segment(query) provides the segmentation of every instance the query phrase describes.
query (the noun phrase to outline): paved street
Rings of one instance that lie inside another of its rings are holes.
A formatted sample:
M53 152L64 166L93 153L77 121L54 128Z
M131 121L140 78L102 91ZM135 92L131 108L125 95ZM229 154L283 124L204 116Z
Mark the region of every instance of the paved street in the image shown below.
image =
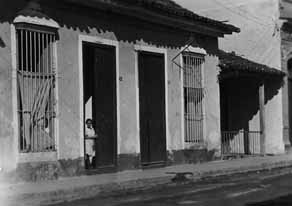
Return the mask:
M96 205L111 206L147 206L151 205L156 206L189 205L228 205L236 206L242 205L251 206L258 205L262 206L279 205L292 205L292 175L290 169L285 169L285 170L261 173L240 175L229 177L223 177L219 179L210 179L195 183L186 183L172 184L167 187L158 188L154 190L141 192L129 192L126 194L116 194L111 197L98 197L90 199L60 204L55 206L92 206Z

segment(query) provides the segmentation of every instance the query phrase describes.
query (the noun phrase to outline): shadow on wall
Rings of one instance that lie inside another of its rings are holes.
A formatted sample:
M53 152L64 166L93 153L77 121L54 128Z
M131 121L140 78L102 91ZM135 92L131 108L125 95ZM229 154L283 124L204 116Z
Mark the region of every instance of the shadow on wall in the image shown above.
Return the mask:
M255 76L253 77L239 77L221 81L220 84L220 99L221 121L221 131L225 131L222 134L223 153L255 154L260 152L259 143L260 145L260 132L259 105L259 90L261 79ZM265 90L265 104L272 100L279 92L279 91L283 86L283 78L267 78L264 80Z
M257 78L249 78L241 77L234 79L230 79L220 82L221 106L221 123L223 131L230 130L235 131L243 129L244 130L249 131L249 123L259 111L259 92L260 80ZM265 90L265 105L271 100L278 94L284 83L282 78L268 78L264 80Z
M116 39L123 42L133 43L146 42L151 45L176 49L184 46L192 34L190 33L149 23L137 20L137 19L112 13L111 11L101 12L97 12L97 9L87 8L83 8L80 6L53 1L41 0L41 8L43 13L58 22L63 27L71 30L80 31L83 33L100 33L101 35L105 34L113 39ZM24 8L27 2L23 0L18 1L14 0L9 1L7 0L0 0L2 4L7 6L0 8L0 22L7 22L11 23L16 16L18 12ZM209 54L215 55L218 48L218 42L216 37L211 37L209 36L196 34L192 46L206 49Z
M258 83L255 81L252 82L248 79L237 78L235 79L230 79L220 82L221 106L221 123L222 131L235 131L242 130L249 131L249 122L255 116L259 109L258 92Z
M272 78L273 77L265 79L265 104L266 104L271 100L272 100L274 96L276 96L279 92L279 91L284 85L284 81L283 77L276 77Z

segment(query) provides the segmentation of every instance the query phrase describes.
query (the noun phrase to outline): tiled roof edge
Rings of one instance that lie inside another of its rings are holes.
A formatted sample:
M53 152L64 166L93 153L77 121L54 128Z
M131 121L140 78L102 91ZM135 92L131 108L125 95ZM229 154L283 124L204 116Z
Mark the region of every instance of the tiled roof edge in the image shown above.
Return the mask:
M254 62L248 59L241 57L237 55L233 52L230 53L220 50L218 55L219 59L219 66L224 70L230 69L256 73L262 73L273 74L283 76L287 75L286 74L286 73L282 71L275 68L270 67L266 65Z

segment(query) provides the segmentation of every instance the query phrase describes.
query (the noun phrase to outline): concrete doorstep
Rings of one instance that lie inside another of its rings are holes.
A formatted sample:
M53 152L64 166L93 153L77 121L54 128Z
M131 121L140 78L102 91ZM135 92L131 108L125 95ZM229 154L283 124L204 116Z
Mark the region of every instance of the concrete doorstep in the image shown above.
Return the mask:
M198 164L190 164L178 165L161 168L142 170L125 171L111 174L102 174L89 176L85 176L65 178L53 181L40 182L34 183L26 183L10 184L0 183L0 200L1 206L19 205L23 206L46 205L67 201L71 201L79 199L91 198L97 195L105 196L149 189L160 186L165 187L185 181L197 181L216 177L234 175L243 173L265 171L282 168L291 168L292 173L292 154L284 154L286 155L256 157L252 157L240 159L216 161Z

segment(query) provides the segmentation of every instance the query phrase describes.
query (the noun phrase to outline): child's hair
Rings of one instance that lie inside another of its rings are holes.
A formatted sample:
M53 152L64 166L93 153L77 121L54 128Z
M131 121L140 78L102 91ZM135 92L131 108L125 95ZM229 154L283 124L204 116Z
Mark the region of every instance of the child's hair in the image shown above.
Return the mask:
M87 121L84 123L89 124L93 124L92 118L91 120L90 118L85 120Z

